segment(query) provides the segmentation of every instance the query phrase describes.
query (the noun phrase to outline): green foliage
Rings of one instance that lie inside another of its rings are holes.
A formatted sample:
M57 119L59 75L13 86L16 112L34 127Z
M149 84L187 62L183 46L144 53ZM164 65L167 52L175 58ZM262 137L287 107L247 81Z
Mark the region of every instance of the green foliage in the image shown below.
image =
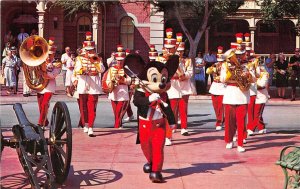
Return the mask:
M295 28L296 33L300 36L300 0L256 0L257 4L261 5L261 10L263 21L269 23L273 23L274 20L279 19L283 19L289 17L294 17L298 19L298 23Z
M65 12L65 15L66 17L71 16L75 14L79 11L89 10L91 7L91 3L92 5L93 1L89 1L75 0L57 0L53 5L53 6L57 6L63 8ZM99 3L98 1L97 3Z
M244 4L244 0L209 0L208 2L208 6L207 8L204 0L184 0L186 1L180 0L167 1L161 0L150 0L151 3L155 5L159 8L159 11L169 12L170 13L174 12L174 8L176 3L183 18L193 18L198 20L201 22L203 21L205 14L205 10L206 8L211 12L208 18L208 26L224 19L225 16L234 15L240 6Z
M298 0L257 0L257 2L261 7L261 13L263 14L263 18L266 20L270 20L279 19L286 17L295 17L300 18L300 1Z
M90 11L93 4L96 6L100 6L105 3L106 4L116 4L120 2L117 0L56 0L52 6L59 7L63 8L65 13L65 17L71 17L75 15L78 11Z

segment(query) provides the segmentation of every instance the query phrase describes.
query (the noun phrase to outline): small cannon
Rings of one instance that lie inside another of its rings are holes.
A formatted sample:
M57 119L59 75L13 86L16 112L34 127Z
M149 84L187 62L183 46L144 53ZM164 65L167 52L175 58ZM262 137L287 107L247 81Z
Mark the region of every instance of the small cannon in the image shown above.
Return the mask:
M56 188L56 183L61 184L66 180L70 168L72 149L72 130L70 117L68 109L64 102L57 102L53 107L49 129L49 138L45 138L44 134L47 133L42 127L30 123L25 114L21 104L17 103L13 106L13 108L17 117L19 124L12 127L13 137L9 138L4 138L1 131L1 156L4 146L16 148L19 160L33 189L48 188L52 189Z

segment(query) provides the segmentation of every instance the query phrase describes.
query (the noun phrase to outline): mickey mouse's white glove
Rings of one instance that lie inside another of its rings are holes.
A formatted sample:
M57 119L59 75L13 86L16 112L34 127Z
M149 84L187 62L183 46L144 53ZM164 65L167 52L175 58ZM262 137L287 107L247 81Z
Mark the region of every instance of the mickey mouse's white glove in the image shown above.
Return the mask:
M160 99L160 95L158 93L154 93L150 95L149 98L149 102L152 102L156 101Z

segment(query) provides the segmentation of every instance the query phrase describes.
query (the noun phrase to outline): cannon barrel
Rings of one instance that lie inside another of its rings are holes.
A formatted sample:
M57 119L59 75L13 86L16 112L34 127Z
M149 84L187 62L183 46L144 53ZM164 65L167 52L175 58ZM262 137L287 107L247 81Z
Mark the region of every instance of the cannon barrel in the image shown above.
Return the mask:
M19 125L24 126L28 126L32 125L27 118L25 113L23 109L21 104L19 103L17 103L13 105L13 108L17 117L19 124Z

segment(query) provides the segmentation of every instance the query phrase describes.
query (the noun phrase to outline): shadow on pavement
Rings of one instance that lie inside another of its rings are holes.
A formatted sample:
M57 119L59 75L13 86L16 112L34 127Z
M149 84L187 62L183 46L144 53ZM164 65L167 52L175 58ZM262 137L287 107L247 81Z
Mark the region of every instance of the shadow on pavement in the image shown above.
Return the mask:
M223 169L234 165L237 164L246 163L243 161L236 161L238 162L218 163L220 162L214 163L204 163L190 164L192 165L191 167L181 168L180 168L178 172L178 169L169 169L162 171L165 173L173 173L173 175L166 177L165 176L165 180L173 179L176 178L190 175L195 174L204 173L217 174L213 171L223 171Z
M197 143L202 142L206 143L211 141L220 140L224 140L224 136L205 136L201 137L191 138L189 137L185 139L174 139L174 145L181 145L193 143Z
M114 182L122 178L123 177L122 173L121 173L117 171L104 169L94 169L80 170L74 171L72 166L71 168L68 177L63 186L55 186L55 188L74 189L78 189L90 186L95 186L102 185ZM27 188L30 189L31 187L25 173L19 173L15 174L9 175L2 177L1 178L1 183L0 188L7 189L18 189L22 188L23 189Z
M71 168L68 178L68 179L65 184L66 185L61 187L64 188L77 189L84 188L90 186L95 186L102 185L114 182L122 178L123 174L117 171L105 169L94 169L80 170L74 171L72 166Z
M247 151L251 151L256 150L269 148L276 147L282 147L295 144L299 141L292 141L290 140L297 136L296 135L276 136L261 135L263 136L255 138L255 136L249 137L247 140L247 145L246 143ZM286 142L281 142L283 141L288 141ZM277 143L276 140L279 140ZM262 142L264 143L261 143Z

